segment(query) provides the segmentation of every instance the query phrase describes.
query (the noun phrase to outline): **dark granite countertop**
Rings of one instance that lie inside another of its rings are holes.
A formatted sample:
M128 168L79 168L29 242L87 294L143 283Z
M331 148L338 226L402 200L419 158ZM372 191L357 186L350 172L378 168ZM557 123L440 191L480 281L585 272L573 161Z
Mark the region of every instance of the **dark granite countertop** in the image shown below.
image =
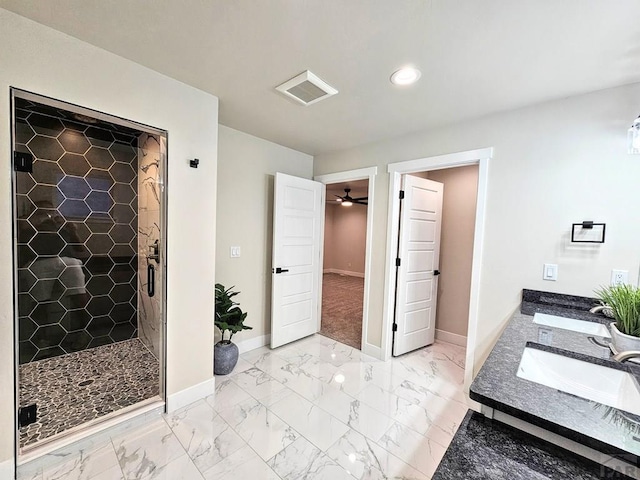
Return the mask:
M587 309L597 303L592 299L524 290L521 310L514 315L471 385L470 397L476 401L605 453L615 455L624 455L626 460L637 464L640 453L640 417L632 414L578 397L517 377L518 367L527 342L546 343L541 348L595 363L604 363L630 372L640 379L640 365L628 363L619 364L610 360L611 353L608 348L599 346L591 342L587 334L533 324L533 315L536 311L566 317L594 321L607 324L612 321L602 315L590 314ZM554 297L559 301L554 304Z
M434 480L528 480L532 479L545 480L576 480L617 479L630 478L621 473L600 465L512 427L486 418L478 413L469 411L461 424L448 449L432 478Z

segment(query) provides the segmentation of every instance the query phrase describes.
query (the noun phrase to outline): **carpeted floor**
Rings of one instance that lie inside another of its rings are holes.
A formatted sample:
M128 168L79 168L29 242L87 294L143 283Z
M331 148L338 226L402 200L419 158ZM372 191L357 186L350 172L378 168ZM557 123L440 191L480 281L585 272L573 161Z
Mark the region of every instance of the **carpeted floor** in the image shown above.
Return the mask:
M357 349L361 349L363 307L364 279L356 277L340 275L333 273L324 273L323 277L321 334Z

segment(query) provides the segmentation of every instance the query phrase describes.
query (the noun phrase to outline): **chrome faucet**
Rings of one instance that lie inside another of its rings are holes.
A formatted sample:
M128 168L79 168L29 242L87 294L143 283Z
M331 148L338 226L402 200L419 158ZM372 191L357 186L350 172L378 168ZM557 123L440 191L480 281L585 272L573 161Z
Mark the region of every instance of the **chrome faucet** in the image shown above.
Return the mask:
M624 362L632 358L640 358L640 351L625 351L615 354L612 358L612 360L619 362Z

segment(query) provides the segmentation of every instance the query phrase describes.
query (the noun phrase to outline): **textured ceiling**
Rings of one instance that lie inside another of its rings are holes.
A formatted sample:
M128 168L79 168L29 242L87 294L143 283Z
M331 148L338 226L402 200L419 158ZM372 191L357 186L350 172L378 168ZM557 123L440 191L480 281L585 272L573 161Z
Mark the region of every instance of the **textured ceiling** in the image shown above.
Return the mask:
M581 0L431 0L204 0L46 0L0 0L0 6L103 48L220 97L220 123L313 155L338 150L547 100L640 81L640 30L636 24L640 14L640 2L634 0L585 1ZM307 108L278 95L273 87L309 68L341 93ZM421 82L410 88L393 87L387 79L394 70L410 62L422 70Z

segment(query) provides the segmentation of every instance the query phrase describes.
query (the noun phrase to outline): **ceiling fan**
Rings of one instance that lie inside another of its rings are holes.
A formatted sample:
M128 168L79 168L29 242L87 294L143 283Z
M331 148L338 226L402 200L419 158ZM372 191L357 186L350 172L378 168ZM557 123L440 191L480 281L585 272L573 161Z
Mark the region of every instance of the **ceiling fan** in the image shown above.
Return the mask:
M345 194L344 196L337 195L333 194L337 197L336 201L341 203L344 206L350 206L356 204L367 205L368 197L352 198L349 194L351 190L350 188L344 188Z

